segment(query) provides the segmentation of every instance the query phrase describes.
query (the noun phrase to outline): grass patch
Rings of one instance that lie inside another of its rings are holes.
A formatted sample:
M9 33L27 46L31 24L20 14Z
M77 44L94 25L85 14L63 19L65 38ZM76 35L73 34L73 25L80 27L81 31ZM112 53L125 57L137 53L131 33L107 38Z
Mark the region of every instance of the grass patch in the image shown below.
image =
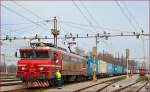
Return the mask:
M137 82L142 81L147 81L148 79L148 77L146 76L139 76L137 80L136 79Z
M121 80L126 79L125 75L124 77L122 77L117 79L118 81Z

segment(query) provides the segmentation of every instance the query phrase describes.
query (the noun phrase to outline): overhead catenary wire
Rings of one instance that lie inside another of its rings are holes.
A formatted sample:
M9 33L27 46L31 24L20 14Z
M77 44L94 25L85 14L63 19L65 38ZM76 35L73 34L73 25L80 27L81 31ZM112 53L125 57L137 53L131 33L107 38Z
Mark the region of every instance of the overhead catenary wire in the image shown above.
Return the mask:
M31 24L31 22L29 23L25 22L22 22L18 23L9 23L1 24L0 26L2 27L5 26L3 27L8 26L12 26L25 25ZM43 20L39 21L32 21L35 23L42 23L48 21L46 20ZM50 21L52 20L47 20Z
M114 53L115 51L111 43L110 46L105 40L101 41L109 48L110 48L110 51L111 49Z
M30 19L26 17L12 9L6 6L1 4L2 8L3 7L9 11L14 13L19 16L32 23L38 26L44 30L48 30L48 29L44 27L37 23L36 23Z
M70 32L65 29L64 29L63 25L60 24L60 30L64 30L63 31L65 34L70 33Z
M79 26L81 27L79 28L83 27L81 28L92 28L93 29L90 25L86 24L77 23L72 21L68 21L60 20L60 23L68 25ZM103 27L104 30L113 31L111 32L117 31L115 32L120 32L133 33L130 31L126 31L125 30L126 29L115 29L111 28ZM98 25L93 25L94 27L98 29L102 27L96 26ZM121 30L123 30L125 31L123 31Z
M120 9L123 15L125 16L129 23L135 31L136 32L137 32L137 28L135 26L132 22L132 21L126 13L125 11L121 6L117 0L115 0L116 2L116 3Z
M94 22L96 24L103 30L101 31L105 31L103 27L101 27L101 26L95 19L88 9L81 0L79 0L84 8L87 12L90 17Z
M103 32L105 32L104 28L101 27L101 26L95 19L88 9L81 0L80 2L88 14L95 24L97 24L97 26L99 26ZM92 26L96 29L93 24Z
M65 30L63 26L63 24L62 26L60 21L59 24L60 22L60 27L63 31L64 29L65 35L70 35L70 33L65 32ZM70 41L67 39L63 39L63 45L65 40L65 43L69 43ZM86 44L83 40L82 43L83 44L85 45ZM79 43L76 43L77 47L79 47L78 44ZM74 28L78 28L79 27L74 27ZM81 28L79 28L79 29L80 29ZM68 32L69 32L69 31L68 30ZM78 33L78 35L79 35L79 34ZM73 41L73 38L72 39Z
M140 25L136 19L128 8L125 2L122 2L122 3L130 16L139 28L141 30L143 30L142 25Z
M14 33L14 35L18 36L16 35L22 35L29 34L37 29L39 26L34 26L32 25L34 24L30 25L20 28L11 30L7 30L7 32L6 32L2 35L6 35L4 36L9 35L8 33L12 33L10 34ZM37 34L37 32L34 32L34 34ZM29 30L31 31L26 31ZM4 28L4 30L5 30L5 29Z
M99 26L103 32L105 32L104 28L101 27L101 26L95 19L88 9L81 0L80 2L88 14L95 24L97 24L97 26ZM94 26L93 24L92 27L94 27L95 30L97 30Z
M15 32L19 31L19 32L23 30L25 30L29 28L32 28L33 26L33 24L28 25L26 27L26 25L20 28L14 29L10 28L12 29L4 29L3 28L1 29L6 30L8 31L4 31L8 33L9 32Z
M20 7L28 12L36 17L41 20L45 20L44 19L40 17L40 16L36 14L32 11L29 9L24 7L15 1L12 1L14 4Z
M39 26L36 26L32 28L32 30L31 28L29 32L26 32L26 30L22 31L18 33L16 33L17 35L24 34L28 33L29 34L37 29ZM25 32L27 33L22 33ZM37 33L37 32L36 31L36 33Z
M68 24L65 26L77 29L79 29L85 32L86 31L87 32L88 31L92 31L90 29L83 27L75 25ZM62 23L60 24L65 25L65 23Z
M89 24L94 30L90 30L94 32L96 31L96 30L92 23L87 17L77 4L76 4L74 0L72 0L72 1L74 5L78 10L80 13L86 20Z

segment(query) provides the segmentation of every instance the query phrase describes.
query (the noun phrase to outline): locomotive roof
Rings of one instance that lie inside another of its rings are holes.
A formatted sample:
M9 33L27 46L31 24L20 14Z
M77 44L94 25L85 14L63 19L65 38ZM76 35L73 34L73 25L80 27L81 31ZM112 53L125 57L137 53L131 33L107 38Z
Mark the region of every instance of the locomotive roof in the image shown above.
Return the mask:
M62 50L57 48L51 47L45 46L47 47L43 46L45 47L40 47L30 48L32 47L25 48L21 48L20 51L28 51L29 49L29 51L34 49L35 50L48 50L48 51L52 50L53 51L57 51L67 55L70 55L75 56L79 58L85 59L83 56L72 53L71 53L67 51Z

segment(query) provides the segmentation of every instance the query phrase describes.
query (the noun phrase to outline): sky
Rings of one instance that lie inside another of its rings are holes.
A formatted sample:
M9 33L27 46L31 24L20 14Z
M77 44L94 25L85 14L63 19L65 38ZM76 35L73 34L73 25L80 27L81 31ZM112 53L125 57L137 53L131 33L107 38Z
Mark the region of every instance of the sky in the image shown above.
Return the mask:
M91 34L102 33L105 31L112 34L117 34L122 32L125 34L133 32L141 32L142 28L144 31L144 33L149 33L149 8L148 1L73 1L18 1L2 1L1 12L1 28L2 38L7 36L14 37L35 36L36 33L40 36L44 36L53 37L51 34L51 30L53 26L52 20L55 15L58 20L58 28L60 31L60 36L72 33L73 34L80 34L84 36L86 33ZM128 48L130 49L130 58L143 58L145 54L146 58L146 64L149 59L149 48L148 37L141 37L137 40L136 37L114 37L107 40L103 39L99 39L98 52L104 51L112 54L115 56L123 54L125 57L125 49ZM28 46L29 42L28 40L16 40L11 42L7 41L3 41L2 49L2 53L6 54L6 60L9 64L13 63L16 64L16 59L14 58L14 54L17 49ZM91 51L93 46L95 46L95 39L94 38L90 39L76 39L77 45L73 46L73 48L77 46L81 48L87 52ZM62 44L65 40L58 40L58 45L65 48L68 46ZM51 40L46 40L46 42L54 42ZM139 63L144 60L138 59ZM50 22L45 22L45 20L50 20ZM121 9L126 13L124 14ZM66 41L71 41L70 39Z

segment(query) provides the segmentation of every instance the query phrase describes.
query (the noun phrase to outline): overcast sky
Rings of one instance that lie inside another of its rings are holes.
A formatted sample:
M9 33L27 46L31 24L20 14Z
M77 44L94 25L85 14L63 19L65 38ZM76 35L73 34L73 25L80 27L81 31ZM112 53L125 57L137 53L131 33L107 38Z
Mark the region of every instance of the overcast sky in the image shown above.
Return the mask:
M149 24L148 1L117 1L119 2L113 1L75 1L74 3L71 1L2 1L1 12L1 29L2 37L8 35L13 37L34 36L37 34L41 36L48 36L52 37L50 29L52 28L52 22L46 22L43 20L52 20L55 15L58 19L58 27L60 31L61 36L69 33L76 34L81 34L83 35L87 33L91 34L102 33L105 31L112 34L116 34L122 32L126 33L133 32L141 32L141 29L143 29L145 33L149 33ZM143 58L145 54L148 59L149 50L148 37L144 37L136 40L136 37L116 37L114 38L109 38L108 40L100 39L100 43L98 45L98 51L101 52L104 50L114 55L118 53L125 55L125 49L128 48L130 49L130 58ZM10 42L8 41L3 41L2 49L2 53L4 53L8 56L13 56L16 49L23 47L28 47L28 40L20 40ZM95 39L76 39L77 46L83 49L87 52L91 50L94 45L95 47ZM12 63L16 63L14 57L6 57L7 61ZM63 40L59 40L58 45L66 48L66 46L62 44ZM142 40L142 39L144 39L144 46ZM94 25L94 28L90 25ZM49 42L53 42L50 39ZM144 60L139 60L142 61Z

